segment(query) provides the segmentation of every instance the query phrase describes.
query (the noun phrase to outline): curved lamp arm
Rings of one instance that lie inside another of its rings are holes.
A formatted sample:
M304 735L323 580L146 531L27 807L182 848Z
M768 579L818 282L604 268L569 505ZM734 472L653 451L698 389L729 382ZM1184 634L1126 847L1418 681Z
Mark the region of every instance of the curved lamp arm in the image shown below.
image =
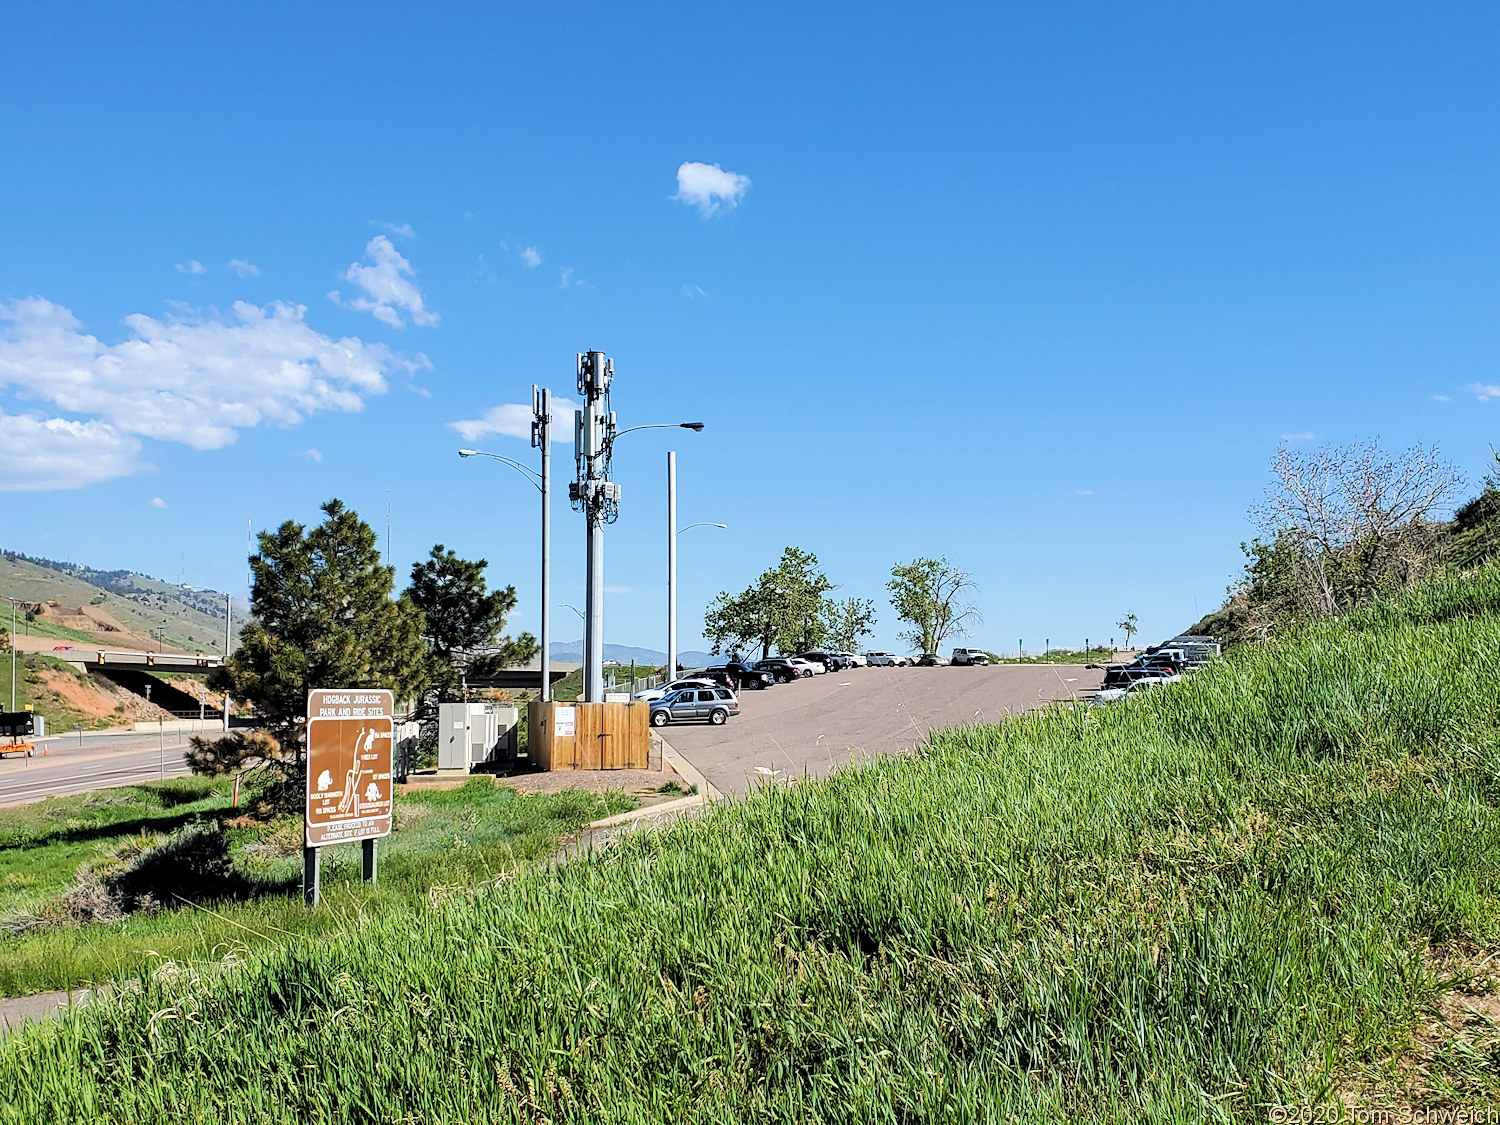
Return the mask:
M523 473L532 484L540 491L542 487L541 476L536 471L513 459L488 452L470 449L460 449L457 454L462 458L477 456L491 458L507 465Z

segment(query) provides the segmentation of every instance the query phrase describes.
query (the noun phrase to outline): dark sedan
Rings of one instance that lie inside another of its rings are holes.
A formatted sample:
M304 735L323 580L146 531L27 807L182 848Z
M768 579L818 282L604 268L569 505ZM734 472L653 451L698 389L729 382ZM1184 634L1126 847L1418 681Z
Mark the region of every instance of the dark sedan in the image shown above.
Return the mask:
M803 677L803 671L784 659L769 658L756 662L753 666L754 670L772 676L775 682L782 683L790 683Z
M759 690L771 686L776 680L774 674L737 662L731 662L725 665L705 669L695 675L700 678L707 679L737 692L744 689Z

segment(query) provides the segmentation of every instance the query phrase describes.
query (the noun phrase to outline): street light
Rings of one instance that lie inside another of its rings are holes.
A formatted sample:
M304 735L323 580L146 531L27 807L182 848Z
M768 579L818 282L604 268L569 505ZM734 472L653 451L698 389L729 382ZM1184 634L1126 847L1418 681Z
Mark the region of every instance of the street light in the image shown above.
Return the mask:
M10 601L12 610L10 635L11 647L11 677L10 708L11 712L16 712L16 646L15 642L16 616L16 598L6 598Z
M669 537L668 582L668 682L677 676L677 648L676 575L677 565L676 538L685 531L700 527L713 527L727 530L728 524L704 521L692 524L672 532ZM675 454L669 454L669 522L675 522Z
M541 684L540 699L544 702L551 700L550 621L550 505L551 411L550 391L533 385L533 420L531 430L532 445L541 449L541 473L509 457L472 449L459 449L459 456L466 459L475 456L487 457L519 470L541 493L541 581L540 664Z
M669 451L667 456L668 482L668 646L667 683L675 678L677 673L677 611L676 598L677 536L683 531L702 526L712 526L727 530L727 524L702 522L692 524L679 530L676 526L676 451ZM702 424L683 424L688 428L702 429Z

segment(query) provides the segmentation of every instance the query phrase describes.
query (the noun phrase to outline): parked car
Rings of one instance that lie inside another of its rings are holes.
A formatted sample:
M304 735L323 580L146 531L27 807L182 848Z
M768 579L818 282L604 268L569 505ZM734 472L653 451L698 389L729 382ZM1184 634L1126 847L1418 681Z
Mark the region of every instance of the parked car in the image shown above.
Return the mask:
M679 679L659 687L644 690L636 693L633 698L638 701L653 701L661 698L670 693L684 688L705 687L715 687L714 682L705 678L693 677Z
M1183 655L1188 668L1192 669L1204 666L1221 656L1222 651L1220 643L1213 636L1193 635L1183 635L1171 639L1160 647L1180 650Z
M1130 664L1116 665L1106 668L1102 689L1105 690L1129 687L1143 681L1170 682L1180 678L1180 674L1163 667L1151 667L1132 662Z
M699 688L678 690L650 703L650 721L653 726L663 726L669 723L702 720L715 725L722 725L731 717L739 714L739 702L729 689L723 687Z
M1128 695L1155 688L1171 682L1171 678L1147 676L1121 686L1105 687L1095 694L1091 701L1094 705L1105 705L1120 700Z
M949 664L956 666L988 665L990 662L988 654L982 650L970 648L954 648Z
M745 688L756 690L771 686L775 681L774 675L763 670L737 662L732 662L727 664L704 669L697 673L698 677L735 691Z
M802 670L792 666L786 658L768 658L754 663L751 667L757 671L769 673L777 683L788 683L803 677Z
M811 652L802 654L799 658L814 664L821 664L825 672L840 671L849 666L847 662L841 654L824 652Z
M844 658L848 663L848 667L865 667L867 664L867 658L859 654L848 652L841 652L837 654Z
M800 657L786 657L788 663L809 675L817 675L826 674L828 670L827 665L807 660Z
M929 667L942 666L944 662L937 653L924 653L912 660L912 665L920 667Z
M869 666L881 666L892 667L903 666L908 663L906 658L890 652L882 651L870 651L865 654L866 659Z

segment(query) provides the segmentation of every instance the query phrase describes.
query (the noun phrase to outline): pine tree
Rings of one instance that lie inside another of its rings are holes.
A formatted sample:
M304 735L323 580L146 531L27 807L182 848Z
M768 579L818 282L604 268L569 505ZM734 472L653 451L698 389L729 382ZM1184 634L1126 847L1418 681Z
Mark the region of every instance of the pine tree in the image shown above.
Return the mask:
M487 560L469 561L440 544L433 546L428 559L413 566L407 595L424 615L423 635L431 654L429 690L438 700L454 696L456 687L469 675L483 676L505 667L527 664L540 650L535 637L526 632L514 639L503 635L507 616L516 609L517 597L514 585L489 592L485 575Z
M425 686L429 672L422 613L407 594L393 600L394 569L381 563L374 530L335 498L321 506L326 519L309 531L293 520L259 536L259 553L250 559L253 581L250 618L241 635L240 643L213 684L252 706L270 740L236 738L194 739L194 770L212 773L247 765L249 756L279 765L287 782L300 781L307 692L320 688L384 688L392 690L398 703L414 699Z

